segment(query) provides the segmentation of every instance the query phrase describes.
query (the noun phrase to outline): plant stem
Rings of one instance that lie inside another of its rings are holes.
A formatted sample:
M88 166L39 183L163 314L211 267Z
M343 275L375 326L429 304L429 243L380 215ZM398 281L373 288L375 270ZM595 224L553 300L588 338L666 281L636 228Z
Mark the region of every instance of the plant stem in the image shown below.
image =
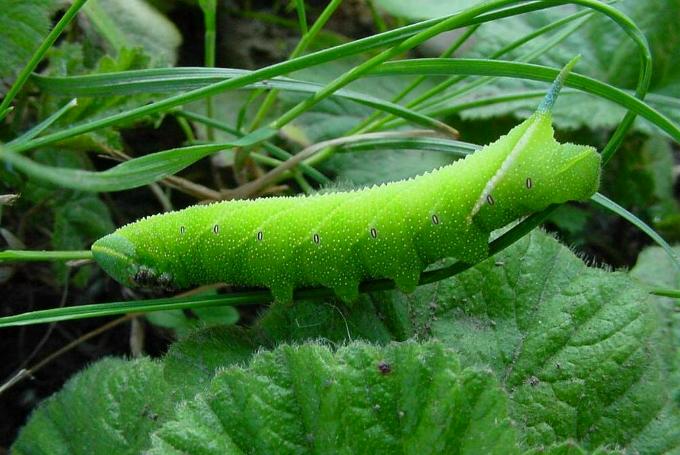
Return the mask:
M16 250L4 250L0 252L0 263L5 262L24 262L47 261L64 261L88 259L92 259L92 254L90 250L72 251L38 251Z

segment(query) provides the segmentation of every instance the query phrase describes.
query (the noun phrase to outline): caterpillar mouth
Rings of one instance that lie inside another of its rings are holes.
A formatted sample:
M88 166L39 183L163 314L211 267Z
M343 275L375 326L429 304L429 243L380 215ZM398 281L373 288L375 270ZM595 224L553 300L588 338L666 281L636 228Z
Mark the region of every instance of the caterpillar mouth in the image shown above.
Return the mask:
M119 234L113 233L98 240L93 244L91 249L95 259L104 270L117 281L125 286L139 288L167 290L174 290L173 277L169 272L160 272L156 268L141 264L137 256L135 247L131 241Z
M129 240L117 233L113 233L98 240L92 245L91 250L95 260L106 272L120 283L128 286L135 285L133 278L137 272L138 267L135 260L135 247Z

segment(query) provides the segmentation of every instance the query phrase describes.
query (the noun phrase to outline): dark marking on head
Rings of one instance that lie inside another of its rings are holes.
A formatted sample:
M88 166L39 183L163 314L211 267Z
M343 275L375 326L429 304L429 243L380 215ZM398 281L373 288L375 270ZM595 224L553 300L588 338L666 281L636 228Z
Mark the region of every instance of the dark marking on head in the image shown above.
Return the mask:
M531 189L533 186L533 182L531 178L529 177L527 177L525 182L526 186L527 189Z
M440 221L437 215L435 214L434 213L431 217L431 220L434 225L438 225Z
M490 205L494 205L495 201L490 193L486 197L487 203Z
M316 244L320 244L320 237L318 233L314 233L312 238L314 243Z
M145 266L140 266L136 271L132 277L134 284L141 287L148 287L156 281L155 272L151 269Z
M174 290L174 287L173 283L172 276L170 273L164 272L158 278L157 282L158 286L165 290Z
M143 284L146 280L146 270L142 269L139 269L132 277L132 282L137 285L143 285Z
M390 364L387 362L383 360L378 365L378 369L381 374L386 375L392 372L392 368Z
M373 227L371 228L370 229L370 234L373 239L377 238L378 234L377 230Z
M173 282L173 278L171 274L167 272L162 273L159 275L156 270L146 266L139 266L134 274L132 275L131 280L135 286L148 289L158 289L170 291L175 289Z
M181 225L179 230L180 234L180 235L184 235L186 233L186 229L185 226Z
M219 225L217 224L215 224L212 229L213 232L216 236L219 232Z
M257 235L257 239L258 241L262 241L263 239L263 233L262 231L258 231Z

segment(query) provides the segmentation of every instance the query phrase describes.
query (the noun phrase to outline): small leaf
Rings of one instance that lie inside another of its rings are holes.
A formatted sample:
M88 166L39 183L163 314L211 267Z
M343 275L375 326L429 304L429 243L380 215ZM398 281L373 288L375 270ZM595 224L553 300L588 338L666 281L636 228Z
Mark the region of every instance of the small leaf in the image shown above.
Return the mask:
M182 39L179 32L173 23L146 2L142 0L89 0L82 10L92 22L99 33L116 52L120 52L123 48L131 48L137 46L143 47L146 52L159 66L170 66L174 64L177 58L176 53Z
M176 420L169 422L153 436L152 454L183 453L371 453L380 454L419 453L517 453L515 434L506 413L506 399L489 373L474 369L461 369L454 354L435 342L422 345L413 343L395 344L382 348L354 342L334 352L322 345L282 346L273 351L257 353L247 368L230 367L217 373L208 391L179 406Z
M110 358L98 362L72 378L62 390L45 401L34 412L12 447L12 452L19 455L36 453L65 454L137 454L149 446L149 433L164 422L173 410L169 387L163 382L161 365L148 359L141 359L130 361Z
M20 1L0 0L0 56L0 80L13 78L24 66L29 60L49 31L50 25L50 16L64 3L59 0L26 0ZM0 82L0 96L4 95L9 85Z

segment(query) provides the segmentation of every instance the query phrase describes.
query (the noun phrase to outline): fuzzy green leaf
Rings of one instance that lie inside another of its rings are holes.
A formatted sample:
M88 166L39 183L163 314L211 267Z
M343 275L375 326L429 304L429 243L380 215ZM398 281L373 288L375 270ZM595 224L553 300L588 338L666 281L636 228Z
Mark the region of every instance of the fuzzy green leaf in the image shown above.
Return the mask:
M323 165L323 169L333 173L340 182L348 181L357 186L367 186L410 178L452 163L455 159L450 155L436 151L424 150L377 150L364 153L336 153Z
M680 415L658 356L662 350L657 345L658 320L651 309L646 291L625 274L589 268L566 248L545 234L534 232L495 257L451 279L421 288L408 298L418 317L418 333L435 337L458 350L466 364L489 365L503 382L512 399L512 415L523 431L528 446L544 445L572 439L590 450L608 444L615 444L646 453L661 453L670 448L680 448L680 426L674 425Z
M164 360L164 376L167 382L174 387L183 398L190 398L209 385L216 372L223 368L236 364L247 363L257 347L250 334L244 330L236 327L212 327L196 331L172 345Z
M676 397L680 400L680 314L677 310L677 300L663 297L653 297L655 309L660 321L660 329L658 335L658 345L660 349L668 371L673 375L675 387L678 392ZM661 288L680 289L680 274L673 266L666 252L661 247L648 247L640 253L636 264L631 271L632 276L649 286ZM675 252L680 255L680 245L674 247Z
M322 338L331 342L340 342L359 339L381 344L386 344L393 340L404 341L413 335L412 326L408 313L408 307L401 302L395 302L389 292L362 295L359 301L349 307L339 302L297 301L294 306L274 303L261 317L254 328L254 334L264 345L273 346L278 342L297 342L317 338Z
M453 353L437 343L392 345L382 348L356 343L340 348L336 353L321 345L282 346L273 351L258 353L247 368L231 367L217 373L208 391L179 406L176 420L167 423L153 437L152 454L195 453L390 453L517 453L515 434L506 413L507 400L490 373L470 368L462 369Z
M12 447L12 453L19 455L30 454L137 454L148 447L150 432L162 424L171 414L173 407L169 388L163 380L161 365L148 359L130 361L110 358L96 363L70 380L62 390L48 399L34 412Z

